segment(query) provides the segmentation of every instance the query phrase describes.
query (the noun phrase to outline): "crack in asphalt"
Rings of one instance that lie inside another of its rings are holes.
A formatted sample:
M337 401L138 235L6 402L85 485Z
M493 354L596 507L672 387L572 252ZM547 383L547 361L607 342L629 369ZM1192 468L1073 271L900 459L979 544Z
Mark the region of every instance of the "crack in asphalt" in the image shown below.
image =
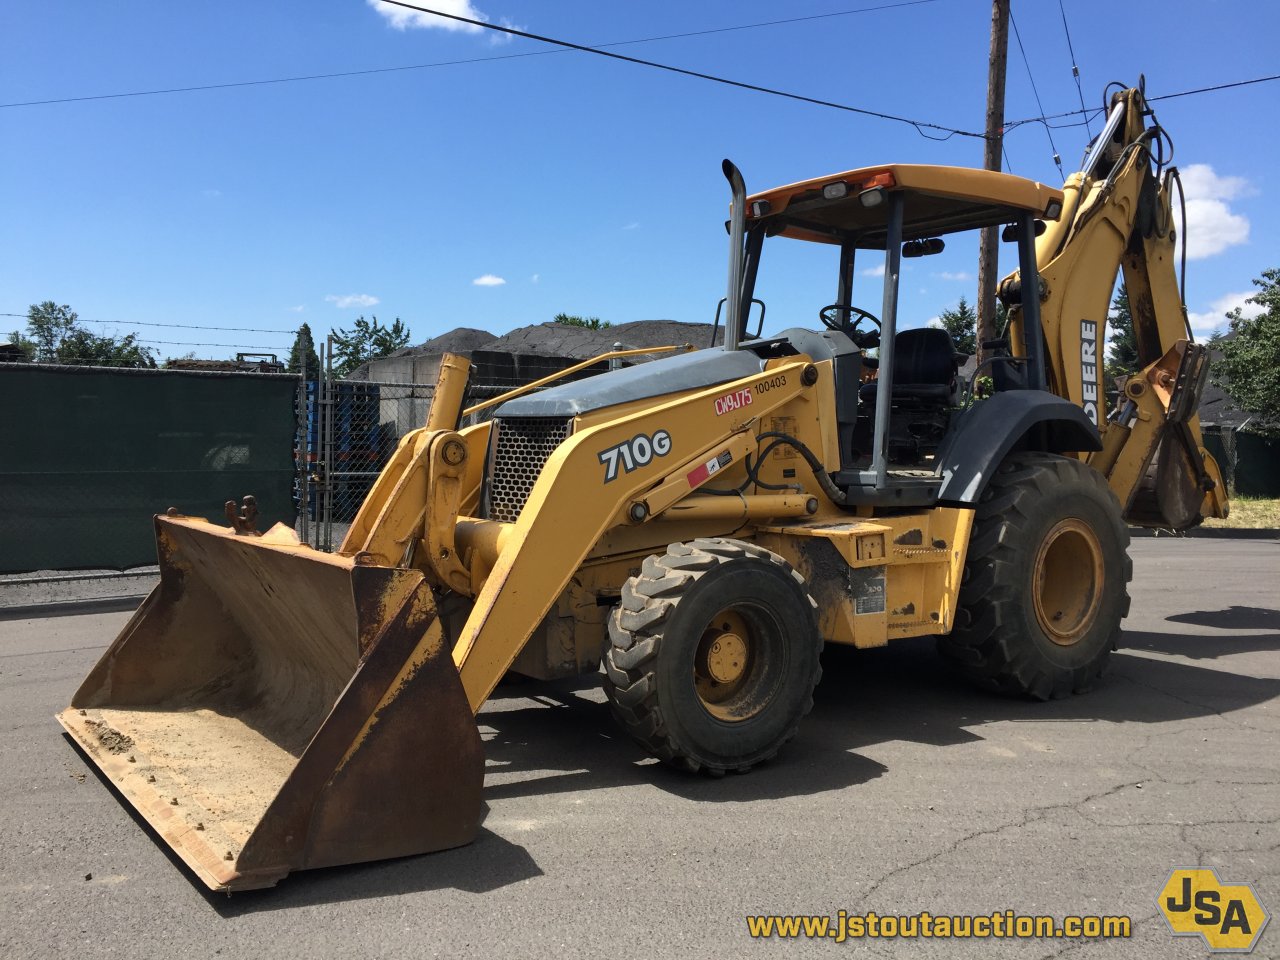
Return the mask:
M1052 811L1065 809L1070 810L1080 805L1105 798L1125 789L1138 786L1141 781L1131 781L1116 785L1103 791L1076 800L1044 805L1025 809L1021 821L1010 821L995 827L986 828L972 832L954 840L948 846L920 859L893 869L877 878L857 902L860 908L887 882L896 876L932 862L958 850L962 845L985 836L992 836L1010 829L1018 829L1043 819Z
M1119 678L1168 697L1174 700L1195 708L1207 711L1232 726L1256 732L1265 733L1272 732L1261 728L1257 727L1240 720L1230 718L1223 712L1206 703L1194 700L1175 693L1157 684L1151 683L1126 674L1117 674Z

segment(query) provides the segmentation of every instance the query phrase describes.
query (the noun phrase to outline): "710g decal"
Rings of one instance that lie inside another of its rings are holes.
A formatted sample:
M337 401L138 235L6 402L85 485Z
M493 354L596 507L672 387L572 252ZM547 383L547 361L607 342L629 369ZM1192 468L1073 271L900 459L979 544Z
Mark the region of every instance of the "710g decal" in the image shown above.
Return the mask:
M598 455L599 462L605 466L605 484L617 478L620 463L626 474L649 464L655 456L665 456L670 452L672 443L670 435L666 430L658 430L652 436L642 433L629 440L602 451Z

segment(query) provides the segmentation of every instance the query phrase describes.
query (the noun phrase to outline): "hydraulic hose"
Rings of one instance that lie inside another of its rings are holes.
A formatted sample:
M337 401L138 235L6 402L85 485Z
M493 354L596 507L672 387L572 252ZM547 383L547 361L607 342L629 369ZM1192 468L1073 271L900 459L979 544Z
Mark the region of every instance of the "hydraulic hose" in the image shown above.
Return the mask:
M757 435L758 440L769 438L775 439L775 443L766 448L766 453L779 444L789 445L798 451L810 468L816 480L826 496L833 502L839 505L849 505L845 493L834 484L818 457L802 442L791 435L775 431L767 431ZM759 458L763 461L763 455Z

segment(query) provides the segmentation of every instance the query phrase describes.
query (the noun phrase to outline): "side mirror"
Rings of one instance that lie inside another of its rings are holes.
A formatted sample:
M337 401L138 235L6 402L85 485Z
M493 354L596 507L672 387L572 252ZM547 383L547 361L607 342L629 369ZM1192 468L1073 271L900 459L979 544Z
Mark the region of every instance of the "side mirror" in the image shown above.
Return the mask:
M945 247L944 241L940 238L930 238L905 242L902 247L902 257L907 258L916 258L941 253Z
M1017 224L1007 224L1000 235L1003 242L1012 242L1016 240L1018 236L1018 228ZM1035 234L1037 237L1042 235L1046 229L1045 221L1037 219L1035 221Z

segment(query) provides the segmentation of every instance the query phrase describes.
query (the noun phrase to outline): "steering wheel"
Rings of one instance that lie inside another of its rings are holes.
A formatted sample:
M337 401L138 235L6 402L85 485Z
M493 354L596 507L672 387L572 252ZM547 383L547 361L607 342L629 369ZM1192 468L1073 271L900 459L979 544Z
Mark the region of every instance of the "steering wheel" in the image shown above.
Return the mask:
M845 333L851 337L859 347L866 348L878 346L880 337L881 322L877 317L862 308L837 304L830 304L819 311L820 320L828 329ZM864 318L874 324L876 331L861 332L857 329Z

